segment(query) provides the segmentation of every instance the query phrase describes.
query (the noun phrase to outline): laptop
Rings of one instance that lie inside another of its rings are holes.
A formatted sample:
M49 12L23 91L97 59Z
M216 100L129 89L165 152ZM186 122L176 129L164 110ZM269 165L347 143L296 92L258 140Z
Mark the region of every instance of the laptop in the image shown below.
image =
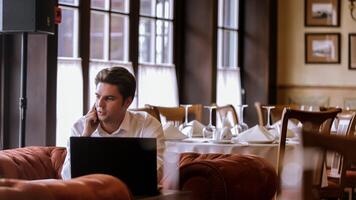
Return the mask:
M134 196L149 196L158 194L157 181L157 163L156 138L134 138L112 137L70 137L71 171L72 178L95 173L99 173L108 174L116 177L123 181L127 185Z

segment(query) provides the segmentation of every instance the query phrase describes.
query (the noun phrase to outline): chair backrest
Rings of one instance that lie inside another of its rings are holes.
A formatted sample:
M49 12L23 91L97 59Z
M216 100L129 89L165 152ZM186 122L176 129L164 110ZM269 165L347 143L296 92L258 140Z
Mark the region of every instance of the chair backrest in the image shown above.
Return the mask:
M146 107L141 108L129 109L132 111L142 111L146 112L157 119L160 123L161 122L160 117L159 110L158 112L157 108L148 106Z
M303 143L304 147L317 147L323 149L324 152L326 150L340 153L343 157L343 162L348 164L351 162L356 162L356 155L354 151L356 144L356 137L347 137L336 135L331 135L315 134L315 131L303 131L302 133L303 139ZM308 169L304 169L303 180L303 199L309 200L310 199L319 199L319 196L315 195L313 184L314 183L312 170ZM342 178L345 174L344 170L341 176Z
M281 120L284 108L291 108L297 110L301 107L300 106L295 104L289 104L281 105L283 104L277 105L264 105L259 102L255 102L256 114L257 112L258 119L258 123L261 127L262 126L266 125L267 119L267 113L266 109L263 108L263 106L274 106L273 110L272 108L271 111L270 115L271 122L272 124L280 120Z
M222 126L224 122L224 120L228 120L231 126L237 125L239 121L235 108L230 104L223 106L218 106L216 109L217 117L218 115L217 119Z
M185 111L183 107L166 107L150 105L146 105L146 107L151 107L157 109L157 110L159 114L161 123L171 123L175 126L177 127L184 122L185 118ZM202 120L202 112L203 106L200 104L193 104L188 110L188 118L193 115L194 119L201 122Z
M348 137L353 137L353 134L355 129L356 119L355 115L356 116L355 112L343 111L337 115L336 120L335 119L336 124L335 126L337 127L336 131L334 134L341 136ZM338 181L340 186L343 188L344 184L344 176L345 172L348 167L343 158L339 153L335 152L328 152L328 154L330 154L332 159L330 163L331 163L331 168L330 172L332 176L339 176L339 177Z
M337 114L341 112L341 109L335 109L324 111L315 112L307 111L296 110L289 108L285 108L283 112L282 123L279 146L278 150L277 167L277 173L280 177L282 170L285 150L287 131L288 121L292 119L292 120L296 120L300 122L302 126L302 131L306 131L318 133L323 134L330 134L330 131L332 123Z

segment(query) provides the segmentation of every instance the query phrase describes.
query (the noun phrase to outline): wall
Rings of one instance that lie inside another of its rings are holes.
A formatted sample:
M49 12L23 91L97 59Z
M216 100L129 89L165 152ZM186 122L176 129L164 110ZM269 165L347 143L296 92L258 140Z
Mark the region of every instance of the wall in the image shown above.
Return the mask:
M298 103L313 104L324 103L335 106L338 105L343 107L346 101L355 102L356 98L356 70L348 70L348 34L352 32L356 33L356 22L351 19L347 0L341 0L340 26L335 28L323 27L304 27L304 0L278 0L278 49L277 65L278 103L290 103L290 101L294 101ZM341 60L340 64L305 64L304 35L307 32L327 32L336 32L341 34Z

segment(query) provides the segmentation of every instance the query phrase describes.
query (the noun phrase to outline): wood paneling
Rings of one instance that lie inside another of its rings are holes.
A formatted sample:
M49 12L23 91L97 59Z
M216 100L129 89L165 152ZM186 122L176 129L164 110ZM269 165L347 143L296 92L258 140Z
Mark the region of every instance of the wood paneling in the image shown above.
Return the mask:
M25 146L36 145L55 145L56 121L56 88L57 54L56 46L57 46L56 36L40 35L30 35L28 39L27 94L26 134ZM4 124L1 130L3 135L3 148L13 148L18 147L19 133L19 113L20 79L21 42L20 33L19 34L3 35L4 39L2 63L1 67L4 73L4 81L3 101L5 110L1 110L3 117Z
M216 52L216 24L217 22L216 17L217 1L213 0L186 0L184 6L185 17L183 22L184 34L184 52L181 59L183 60L180 72L180 102L193 104L198 103L208 105L216 101Z
M258 101L264 104L276 103L276 20L276 0L247 0L249 1L244 1L243 8L245 14L243 19L244 29L244 37L243 42L244 46L243 51L243 62L242 66L243 86L245 90L245 103L249 105L249 109L246 109L245 121L250 125L255 125L257 122L257 116L253 106L255 101Z

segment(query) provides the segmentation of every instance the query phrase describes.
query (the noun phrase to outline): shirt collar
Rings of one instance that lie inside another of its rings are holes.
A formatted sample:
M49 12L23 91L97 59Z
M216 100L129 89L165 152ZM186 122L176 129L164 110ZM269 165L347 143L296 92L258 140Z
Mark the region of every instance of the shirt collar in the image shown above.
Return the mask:
M123 132L127 132L129 129L130 121L129 119L130 117L127 110L125 113L125 114L124 118L119 128L112 133L113 134L108 134L100 125L100 123L97 129L100 136L101 134L101 136L108 135L114 135L119 134Z
M128 110L127 112L126 110L124 118L118 130L121 130L128 131L130 126L130 121L129 117L130 118Z

